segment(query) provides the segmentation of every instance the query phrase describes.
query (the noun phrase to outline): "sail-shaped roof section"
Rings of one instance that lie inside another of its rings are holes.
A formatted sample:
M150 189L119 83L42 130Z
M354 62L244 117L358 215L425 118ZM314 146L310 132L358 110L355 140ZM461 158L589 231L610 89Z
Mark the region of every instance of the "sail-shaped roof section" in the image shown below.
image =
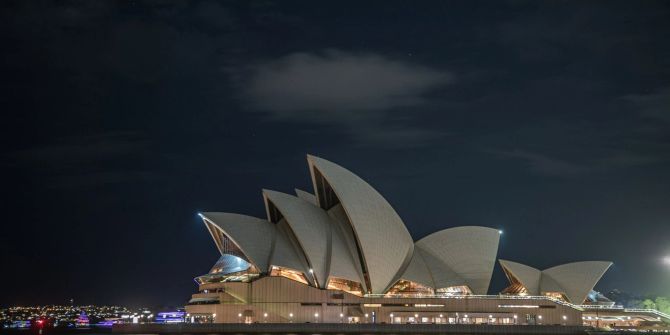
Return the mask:
M570 301L575 304L582 304L590 292L612 264L611 262L601 261L585 261L565 264L550 268L542 271L543 277L547 276L554 280L564 291L563 292Z
M329 278L332 277L336 277L345 279L360 283L364 283L364 279L360 277L359 273L348 249L343 235L337 226L333 225L331 227L331 254Z
M367 274L368 282L366 286L371 293L383 293L392 283L396 275L408 265L413 253L414 246L413 241L403 222L388 202L370 185L350 171L334 163L308 154L308 161L318 203L321 208L327 210L340 203L354 232L363 263L363 272Z
M214 239L222 255L221 244L218 240L223 239L218 233L223 233L227 239L231 240L242 252L250 262L263 272L267 271L269 266L268 262L275 234L275 228L273 224L266 220L250 216L232 213L214 212L200 213L200 215Z
M406 280L418 283L428 287L435 288L435 284L432 277L429 269L420 253L416 248L410 262L405 271L398 279Z
M463 226L442 230L427 236L416 242L416 246L421 250L422 254L432 256L432 261L425 260L430 270L434 267L445 266L464 280L466 284L474 294L487 294L496 259L499 241L499 231L491 228L475 226ZM440 270L430 271L434 273Z
M283 219L276 224L276 236L274 240L271 257L270 256L269 266L277 266L298 271L304 274L306 279L312 284L314 285L313 278L307 274L309 274L309 268L302 252L293 240L293 233L286 220Z
M274 221L281 218L272 218L273 205L278 210L286 221L296 238L308 262L309 267L314 271L311 275L315 277L319 287L325 288L328 274L331 225L329 216L324 210L306 201L294 196L279 192L268 190L263 190L263 195L266 203L266 207L270 221Z
M532 267L523 264L500 259L499 261L510 281L517 280L526 289L528 294L533 295L540 295L540 283L541 271Z
M296 188L295 190L296 196L314 205L316 205L318 206L316 198L316 196L310 193Z
M605 261L587 261L564 264L540 271L529 266L514 262L504 260L500 260L500 263L512 284L516 281L520 283L527 289L527 293L533 295L552 293L561 293L570 303L581 305L607 270L613 263Z

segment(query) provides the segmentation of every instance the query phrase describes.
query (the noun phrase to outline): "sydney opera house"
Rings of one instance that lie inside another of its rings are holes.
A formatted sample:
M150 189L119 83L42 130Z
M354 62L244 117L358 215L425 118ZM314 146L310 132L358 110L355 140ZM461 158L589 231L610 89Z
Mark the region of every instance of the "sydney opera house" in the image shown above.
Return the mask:
M601 261L577 262L540 270L515 262L498 260L510 283L504 292L487 296L493 271L497 261L500 232L494 228L474 226L455 227L441 230L415 241L394 209L374 188L349 170L322 158L307 156L314 193L295 189L295 195L268 190L262 191L267 217L261 218L231 213L207 212L200 215L221 256L209 272L196 278L199 288L185 308L191 322L238 323L273 323L413 323L582 325L585 318L584 305L602 303L589 297L595 285L612 263Z

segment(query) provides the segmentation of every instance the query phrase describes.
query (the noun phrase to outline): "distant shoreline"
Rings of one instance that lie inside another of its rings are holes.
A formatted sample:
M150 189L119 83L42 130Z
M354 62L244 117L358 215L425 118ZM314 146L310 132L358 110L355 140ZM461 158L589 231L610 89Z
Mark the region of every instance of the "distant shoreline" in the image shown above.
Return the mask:
M112 327L95 327L93 328L48 328L43 330L42 335L59 334L80 334L84 335L95 334L112 334ZM24 335L33 334L38 335L39 331L36 329L20 329L4 328L0 330L0 334L9 334Z

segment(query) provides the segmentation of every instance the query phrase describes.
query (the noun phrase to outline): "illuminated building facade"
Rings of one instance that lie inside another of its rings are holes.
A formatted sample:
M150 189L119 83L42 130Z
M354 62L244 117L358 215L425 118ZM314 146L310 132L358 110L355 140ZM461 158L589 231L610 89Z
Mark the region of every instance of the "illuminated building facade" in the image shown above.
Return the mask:
M514 262L500 261L511 283L510 288L498 295L487 295L496 259L501 232L494 228L471 226L443 229L414 242L396 211L373 187L347 169L319 157L307 156L314 194L296 189L296 196L269 190L262 191L267 218L258 218L239 214L212 212L199 214L222 256L208 273L196 278L199 289L186 306L187 320L223 323L288 322L349 323L427 323L581 325L583 309L579 307L610 263L606 262L577 263L541 271Z

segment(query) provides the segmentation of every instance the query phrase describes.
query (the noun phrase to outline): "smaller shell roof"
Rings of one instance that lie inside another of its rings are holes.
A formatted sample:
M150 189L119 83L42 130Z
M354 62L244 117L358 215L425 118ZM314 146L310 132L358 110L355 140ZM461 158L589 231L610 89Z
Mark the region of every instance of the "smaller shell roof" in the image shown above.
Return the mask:
M316 201L316 196L312 194L305 191L299 189L295 189L296 196L314 205L318 206L317 199Z
M403 275L400 276L400 279L405 280L416 282L428 287L435 288L435 284L432 277L429 269L420 253L416 248L412 258Z
M247 270L251 265L243 259L239 257L233 255L227 254L223 254L211 269L209 273L214 275L214 273L223 275Z
M268 261L270 254L275 233L275 227L269 221L250 216L232 213L214 212L209 212L200 214L212 233L212 228L222 231L231 241L237 245L251 263L252 263L261 271L266 272L269 266Z
M300 198L287 194L275 191L267 190L263 190L263 193L269 213L270 206L273 205L279 210L296 237L300 247L314 272L314 275L320 287L325 287L328 276L328 251L330 247L330 219L327 213L322 209Z
M583 261L560 265L542 271L543 280L545 276L549 277L559 285L563 289L566 296L573 304L582 304L590 292L612 264L612 262L602 261Z
M474 294L487 294L496 259L500 235L497 229L475 226L461 226L442 230L429 235L416 242L416 247L420 249L428 267L433 274L437 288L452 286L447 284L452 283L456 278L445 278L441 280L436 279L434 274L443 272L446 267L459 278L465 281L465 285L469 287ZM431 256L431 260L426 258Z
M530 295L540 295L540 285L541 271L532 267L523 264L505 260L500 259L499 262L507 274L513 276L520 284L524 286Z
M547 292L558 292L563 293L570 302L576 304L582 304L597 283L607 270L613 263L605 261L586 261L563 264L541 271L526 265L514 262L504 260L500 260L501 265L507 273L511 275L520 282L528 290L529 294L543 294Z

